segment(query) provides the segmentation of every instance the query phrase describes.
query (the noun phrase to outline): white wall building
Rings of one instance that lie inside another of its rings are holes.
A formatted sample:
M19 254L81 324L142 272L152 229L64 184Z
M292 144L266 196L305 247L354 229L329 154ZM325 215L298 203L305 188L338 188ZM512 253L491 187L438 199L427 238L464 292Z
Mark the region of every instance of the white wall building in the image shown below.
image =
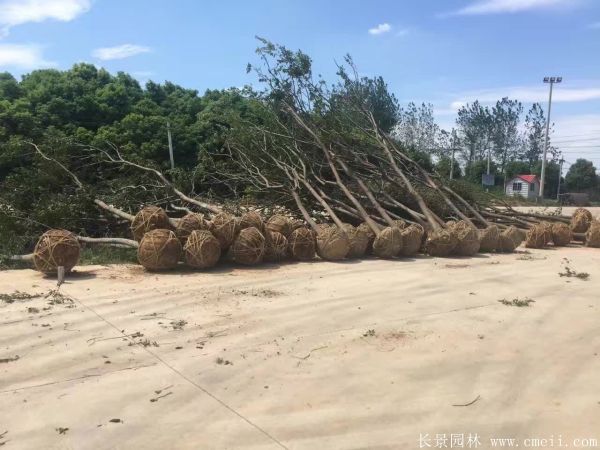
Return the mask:
M536 175L517 175L506 183L505 188L505 192L507 196L519 196L533 200L539 196L540 190L540 181Z

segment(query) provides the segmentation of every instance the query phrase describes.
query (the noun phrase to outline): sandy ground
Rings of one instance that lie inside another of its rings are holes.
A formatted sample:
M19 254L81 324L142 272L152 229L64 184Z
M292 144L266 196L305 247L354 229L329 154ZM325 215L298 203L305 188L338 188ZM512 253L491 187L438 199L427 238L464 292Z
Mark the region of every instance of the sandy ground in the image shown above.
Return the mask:
M536 213L551 214L558 210L562 215L571 216L578 207L565 206L560 208L550 207L520 206L522 207L514 207L515 210L523 212L527 212L531 211ZM600 207L585 207L585 209L589 210L595 218L600 218Z
M478 434L481 448L490 448L489 438L596 438L600 438L600 249L564 248L457 259L368 260L343 263L317 262L255 268L224 268L208 273L147 274L135 266L84 266L60 288L70 299L37 298L0 304L0 445L7 449L419 449L419 435ZM0 292L44 293L55 287L55 282L29 270L0 272ZM588 281L558 276L566 267L590 273ZM535 299L529 307L505 306L499 299Z

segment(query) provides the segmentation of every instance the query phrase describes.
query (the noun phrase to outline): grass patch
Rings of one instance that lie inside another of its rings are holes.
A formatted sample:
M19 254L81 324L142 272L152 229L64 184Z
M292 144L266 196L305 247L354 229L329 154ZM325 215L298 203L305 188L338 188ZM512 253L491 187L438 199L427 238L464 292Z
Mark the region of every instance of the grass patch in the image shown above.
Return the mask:
M137 263L137 250L133 248L122 248L103 246L95 246L82 249L80 257L79 265L95 265L120 264Z

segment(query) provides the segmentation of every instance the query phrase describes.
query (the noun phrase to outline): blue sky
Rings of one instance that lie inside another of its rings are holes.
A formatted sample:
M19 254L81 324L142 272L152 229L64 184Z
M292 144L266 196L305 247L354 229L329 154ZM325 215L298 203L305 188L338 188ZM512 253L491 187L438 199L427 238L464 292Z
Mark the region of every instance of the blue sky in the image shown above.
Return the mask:
M600 0L483 0L297 1L257 0L253 1L133 0L0 0L0 69L18 75L40 67L68 68L75 62L90 62L114 72L121 70L129 72L141 80L169 81L200 90L241 86L253 81L245 72L246 63L255 61L256 34L295 49L300 48L312 56L317 73L333 78L336 61L350 52L362 74L383 76L402 103L427 101L433 103L439 123L446 128L453 126L456 110L461 104L478 99L489 103L506 96L522 100L527 109L533 101L547 102L547 87L541 82L545 75L561 75L565 81L556 88L552 116L556 129L554 140L559 143L568 163L580 156L590 159L600 166Z

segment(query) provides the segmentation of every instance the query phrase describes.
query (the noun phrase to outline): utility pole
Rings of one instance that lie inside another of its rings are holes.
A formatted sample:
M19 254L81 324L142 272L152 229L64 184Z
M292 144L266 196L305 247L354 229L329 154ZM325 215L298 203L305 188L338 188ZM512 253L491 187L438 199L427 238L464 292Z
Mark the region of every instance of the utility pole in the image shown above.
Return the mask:
M546 128L545 143L543 155L541 172L540 189L539 198L543 201L545 183L545 179L546 163L547 153L549 146L549 133L551 110L553 87L555 83L562 83L562 77L545 77L543 80L544 83L550 83L549 95L548 108L548 112Z
M170 123L171 122L167 121L167 129L168 141L169 153L170 159L171 169L175 169L174 158L173 149L171 133L170 127Z
M558 178L557 197L556 196L558 202L560 199L560 192L562 173L562 169L564 161L564 160L562 157L559 162L559 173Z

